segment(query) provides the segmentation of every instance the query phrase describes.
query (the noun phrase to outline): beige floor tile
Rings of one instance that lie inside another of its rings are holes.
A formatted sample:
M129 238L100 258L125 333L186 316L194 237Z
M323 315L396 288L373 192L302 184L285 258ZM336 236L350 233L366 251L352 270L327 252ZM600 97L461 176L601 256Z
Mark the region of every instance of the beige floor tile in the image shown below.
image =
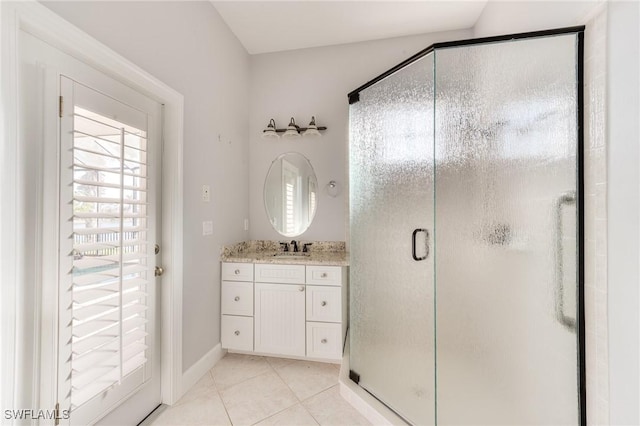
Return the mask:
M292 407L270 417L256 424L256 426L317 426L318 424L305 408L298 404Z
M218 362L211 371L213 379L218 390L222 390L229 387L272 370L272 368L264 357L238 354L228 354Z
M338 383L338 372L332 364L304 361L296 361L283 367L276 369L276 373L282 378L300 400L304 400L325 390Z
M296 361L297 360L285 358L269 357L265 357L265 358L271 366L275 369L277 369L283 367L292 363Z
M212 390L216 390L215 384L209 371L193 386L182 398L173 405L173 407L177 406L198 398L204 394L208 394Z
M327 425L338 426L343 425L347 426L358 425L370 425L370 423L354 408L340 396L339 390L339 386L335 385L329 389L301 403L321 426Z
M207 389L201 387L198 391L196 397L194 392L190 397L185 400L186 395L182 398L180 403L168 408L151 424L154 426L177 425L187 426L198 425L231 425L229 418L218 392L213 385Z
M260 421L294 405L299 401L278 375L271 371L220 391L220 394L233 425L250 425Z

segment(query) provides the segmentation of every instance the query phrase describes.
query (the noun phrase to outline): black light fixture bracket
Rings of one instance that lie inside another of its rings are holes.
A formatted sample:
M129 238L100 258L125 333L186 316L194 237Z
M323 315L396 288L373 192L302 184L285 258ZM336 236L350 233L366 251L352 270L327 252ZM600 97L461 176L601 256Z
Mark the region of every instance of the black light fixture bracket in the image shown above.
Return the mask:
M288 124L295 126L297 130L299 133L308 130L308 127L301 127L297 125L293 120L292 118L292 123ZM270 125L272 121L274 125L274 131L278 133L283 133L287 131L287 128L275 128L275 121L271 118L270 123ZM317 130L327 130L327 126L316 126ZM263 132L271 131L271 129L264 129Z

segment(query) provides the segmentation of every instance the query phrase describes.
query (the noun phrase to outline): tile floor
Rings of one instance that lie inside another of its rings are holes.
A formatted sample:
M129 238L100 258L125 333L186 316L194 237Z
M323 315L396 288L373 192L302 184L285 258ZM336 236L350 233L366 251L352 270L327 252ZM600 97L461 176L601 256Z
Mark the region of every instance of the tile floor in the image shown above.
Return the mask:
M285 359L235 354L228 354L173 406L163 412L151 423L155 426L172 425L327 425L370 425L368 421L340 396L338 381L339 365Z

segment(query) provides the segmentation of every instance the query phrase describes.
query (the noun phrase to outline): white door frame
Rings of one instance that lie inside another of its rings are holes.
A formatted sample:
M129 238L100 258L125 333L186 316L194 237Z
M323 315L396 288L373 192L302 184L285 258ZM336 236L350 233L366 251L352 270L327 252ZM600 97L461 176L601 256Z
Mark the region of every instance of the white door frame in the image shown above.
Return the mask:
M0 397L0 407L12 408L52 409L55 405L54 369L43 368L54 355L52 324L42 320L57 298L43 283L50 279L47 275L51 267L43 255L28 260L20 254L25 245L21 232L28 226L37 226L35 247L55 248L54 236L41 225L48 218L40 212L27 212L20 203L21 149L18 145L18 76L19 56L18 35L21 30L29 33L164 105L163 127L162 218L162 264L165 268L161 288L161 347L162 403L173 404L182 394L182 378L183 178L183 99L182 95L77 28L34 0L25 0L17 2L0 2L0 80L1 86L0 123L1 134L0 147L0 197L3 207L0 213L0 270L2 274L1 298L3 311L0 335L3 350L0 367L4 377ZM35 300L26 300L33 303L35 336L19 336L25 299L23 287L25 265L36 269ZM17 340L32 339L36 352L32 383L27 383L20 377L19 356L12 348L17 348ZM48 184L40 182L37 193L31 195L41 200L58 194L49 194L42 188ZM45 168L43 172L33 171L45 179L49 172ZM49 148L39 147L40 156ZM25 392L24 386L32 388Z

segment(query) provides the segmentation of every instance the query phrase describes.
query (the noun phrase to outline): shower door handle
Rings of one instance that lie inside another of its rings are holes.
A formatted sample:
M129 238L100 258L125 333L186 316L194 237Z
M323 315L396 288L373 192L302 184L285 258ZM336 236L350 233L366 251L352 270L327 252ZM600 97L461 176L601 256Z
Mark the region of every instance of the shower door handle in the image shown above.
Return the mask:
M564 264L563 259L563 222L562 220L563 206L577 203L575 191L569 191L558 197L554 205L556 218L556 236L555 259L555 277L556 281L555 298L555 312L557 320L564 326L571 330L575 330L576 320L566 315L564 311L564 281L563 268Z
M428 230L422 228L418 228L413 231L412 236L412 256L415 261L420 261L424 260L428 257L429 251L429 235ZM422 258L417 256L416 243L416 238L418 233L425 233L425 254Z

